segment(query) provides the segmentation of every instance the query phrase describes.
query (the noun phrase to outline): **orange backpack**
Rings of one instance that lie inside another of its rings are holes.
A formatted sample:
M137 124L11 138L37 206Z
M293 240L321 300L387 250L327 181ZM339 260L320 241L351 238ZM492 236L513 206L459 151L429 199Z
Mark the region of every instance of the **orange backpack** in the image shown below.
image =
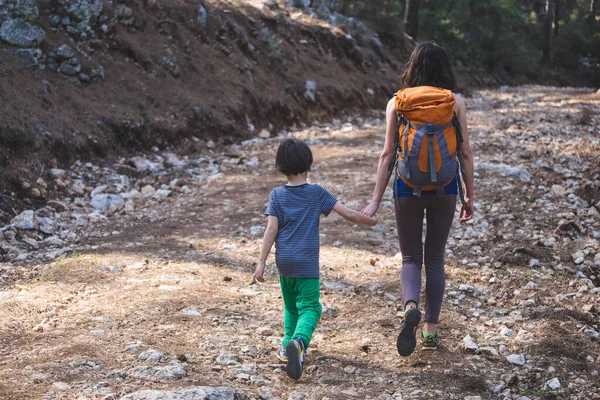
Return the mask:
M463 198L462 187L460 180L460 157L459 144L462 140L462 134L460 124L454 111L455 99L454 94L449 90L428 86L419 86L399 90L394 97L398 120L395 146L396 158L393 162L396 167L396 175L413 189L413 194L417 196L421 195L422 190L436 190L439 196L445 194L444 186L450 183L455 177L459 179L459 187L461 198Z

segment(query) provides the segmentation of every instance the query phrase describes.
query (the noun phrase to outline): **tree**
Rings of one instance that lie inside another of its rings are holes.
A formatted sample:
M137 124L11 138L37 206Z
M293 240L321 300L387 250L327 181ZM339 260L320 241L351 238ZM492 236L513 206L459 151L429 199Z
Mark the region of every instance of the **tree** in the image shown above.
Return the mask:
M554 0L555 4L554 6L553 31L553 36L557 36L559 32L559 14L560 0Z
M420 0L406 0L404 19L405 28L405 32L414 39L416 40L418 35L418 16L419 12Z
M553 12L554 9L553 4L553 0L546 0L545 15L543 23L543 61L547 66L550 62L551 36L552 32Z
M593 20L598 14L598 0L590 0L589 13L590 16Z

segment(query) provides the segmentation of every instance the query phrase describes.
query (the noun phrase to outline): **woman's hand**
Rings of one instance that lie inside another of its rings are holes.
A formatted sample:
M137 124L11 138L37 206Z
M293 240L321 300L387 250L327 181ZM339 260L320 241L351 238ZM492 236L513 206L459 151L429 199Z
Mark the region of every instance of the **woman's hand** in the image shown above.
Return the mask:
M365 215L371 218L375 215L377 211L379 206L379 202L376 202L372 201L360 212Z
M459 221L460 223L464 223L472 219L474 214L475 209L474 206L474 199L471 197L465 197L465 202L466 203L462 204L459 216Z

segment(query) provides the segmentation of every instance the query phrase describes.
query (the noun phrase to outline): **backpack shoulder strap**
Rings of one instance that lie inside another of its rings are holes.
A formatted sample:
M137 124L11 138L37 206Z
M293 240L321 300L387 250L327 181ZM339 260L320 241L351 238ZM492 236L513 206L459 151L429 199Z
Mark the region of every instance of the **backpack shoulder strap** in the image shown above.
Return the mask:
M397 121L395 133L394 138L394 144L393 148L394 150L392 158L388 165L387 172L390 177L397 162L399 147L400 149L399 134L399 130L402 123L405 119L403 115L397 111ZM397 93L395 93L393 97L397 97Z

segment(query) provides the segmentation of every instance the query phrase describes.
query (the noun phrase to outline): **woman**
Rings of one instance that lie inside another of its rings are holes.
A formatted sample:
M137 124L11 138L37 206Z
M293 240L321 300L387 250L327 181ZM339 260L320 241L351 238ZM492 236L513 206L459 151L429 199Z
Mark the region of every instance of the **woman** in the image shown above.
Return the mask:
M396 223L403 260L401 276L404 310L403 325L396 345L401 356L411 355L416 345L416 330L422 316L418 308L421 285L421 273L423 258L422 234L425 211L427 216L427 231L424 249L426 277L426 295L424 324L421 336L424 349L437 349L439 341L437 328L445 287L444 256L446 243L454 216L460 180L453 179L439 190L417 190L409 185L405 179L400 179L397 172L394 183ZM462 154L463 177L466 190L459 220L463 223L472 219L474 210L473 154L470 147L466 118L466 107L463 98L452 93L456 88L456 80L451 68L449 59L444 49L435 43L430 42L418 45L413 52L402 77L402 84L409 88L430 87L445 91L449 98L453 98L449 111L453 109L457 120L455 129L456 135L454 144ZM388 167L396 156L395 140L398 133L397 116L403 116L402 101L398 101L396 96L389 101L386 112L387 128L384 148L379 160L376 182L371 202L362 212L372 218L377 211L390 176ZM462 142L459 140L462 127ZM401 126L400 133L405 132Z

